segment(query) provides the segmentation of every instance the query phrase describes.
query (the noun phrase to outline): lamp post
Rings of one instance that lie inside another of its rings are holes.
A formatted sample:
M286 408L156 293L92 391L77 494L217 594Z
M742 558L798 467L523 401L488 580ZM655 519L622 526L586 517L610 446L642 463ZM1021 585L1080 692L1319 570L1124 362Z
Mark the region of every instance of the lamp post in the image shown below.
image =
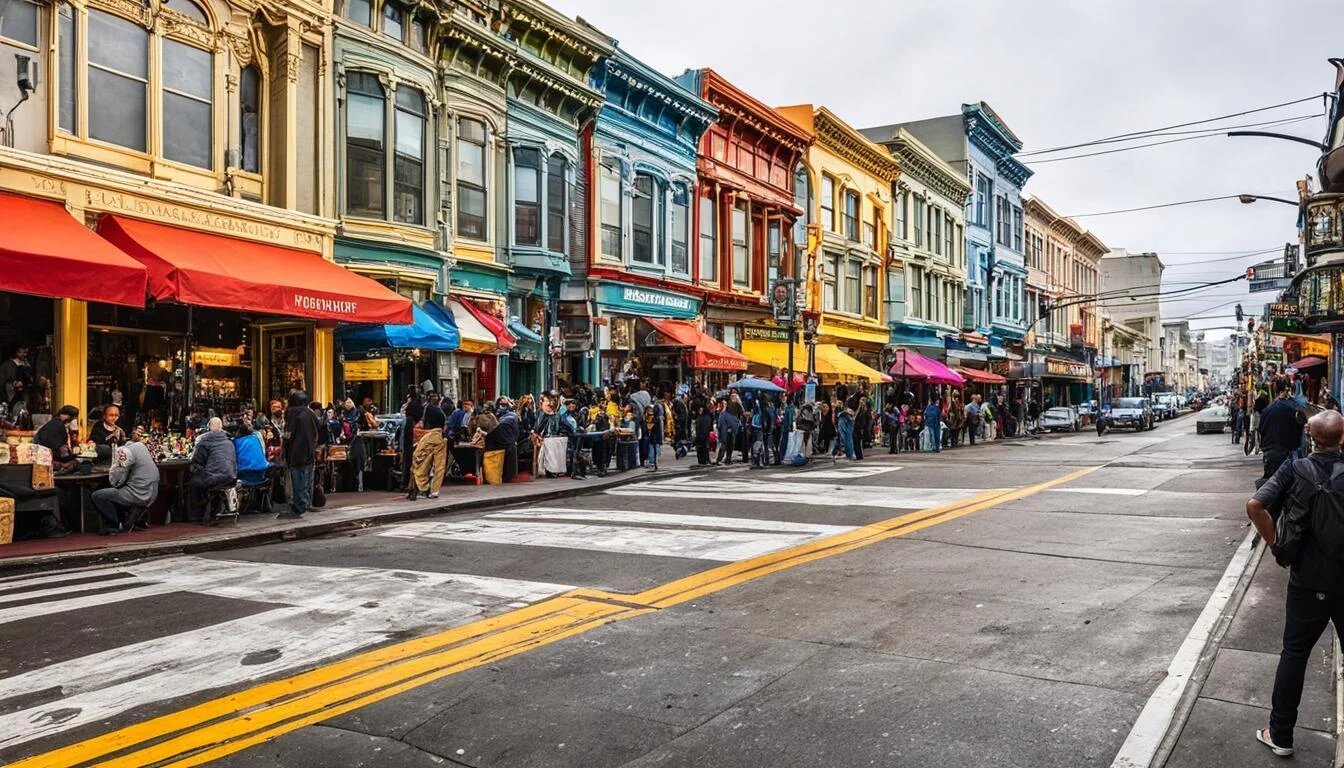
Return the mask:
M1300 207L1300 202L1278 197L1262 195L1241 194L1237 196L1239 201L1243 204L1252 204L1258 201L1264 200L1277 202L1291 206L1296 208Z

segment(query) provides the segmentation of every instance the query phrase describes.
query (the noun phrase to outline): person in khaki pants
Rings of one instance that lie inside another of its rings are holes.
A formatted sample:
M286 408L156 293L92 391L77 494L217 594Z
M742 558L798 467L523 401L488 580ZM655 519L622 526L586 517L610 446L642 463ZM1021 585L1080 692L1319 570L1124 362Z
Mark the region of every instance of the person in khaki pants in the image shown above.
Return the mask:
M437 498L445 476L447 464L447 443L443 433L447 418L441 409L438 396L431 396L424 410L423 427L426 431L415 444L412 460L412 484L406 497L410 500L415 500L421 492L431 498Z

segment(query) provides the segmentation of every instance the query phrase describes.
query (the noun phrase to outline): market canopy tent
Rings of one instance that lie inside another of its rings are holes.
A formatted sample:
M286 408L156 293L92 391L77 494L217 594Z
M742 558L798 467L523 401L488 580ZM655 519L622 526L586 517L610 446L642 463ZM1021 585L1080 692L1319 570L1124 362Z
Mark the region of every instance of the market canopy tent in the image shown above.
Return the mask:
M825 383L848 381L888 382L892 379L885 374L862 363L833 344L815 344L815 375ZM788 345L783 342L755 340L743 341L742 352L751 363L783 369L787 366ZM794 369L806 369L808 360L808 347L803 344L794 344Z
M1308 356L1291 363L1286 367L1288 367L1300 370L1306 368L1327 365L1327 361L1321 357L1313 356Z
M86 227L68 213L62 204L18 195L0 193L0 220L10 223L0 241L0 290L39 296L101 302L137 307L145 306L147 275L146 267Z
M978 383L995 385L1007 383L1007 379L1000 375L990 372L962 366L954 369L954 372L959 375L968 383Z
M479 322L483 325L494 338L499 351L507 351L513 349L517 344L517 339L507 327L504 321L482 307L470 298L463 297L459 299L460 304Z
M461 343L460 334L451 316L442 310L436 313L430 308L432 304L412 306L413 322L409 325L365 325L344 327L337 333L344 350L401 349L421 349L448 352L457 350Z
M647 322L675 346L684 347L690 350L690 364L693 369L724 371L745 371L749 362L744 355L701 331L693 324L686 321L665 319L647 318Z
M960 375L941 363L910 350L898 349L896 353L896 359L889 371L893 377L936 384L945 384L955 386L963 386L964 380Z
M371 279L352 272L310 252L104 214L97 233L147 267L149 292L157 300L170 300L189 305L317 319L365 323L410 325L413 321L412 302Z

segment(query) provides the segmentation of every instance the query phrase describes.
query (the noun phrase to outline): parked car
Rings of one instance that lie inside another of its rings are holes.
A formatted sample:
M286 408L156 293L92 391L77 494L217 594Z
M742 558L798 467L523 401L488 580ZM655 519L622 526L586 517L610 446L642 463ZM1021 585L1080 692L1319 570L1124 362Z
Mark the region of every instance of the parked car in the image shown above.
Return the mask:
M1047 409L1042 415L1041 422L1041 429L1052 432L1058 430L1078 432L1081 428L1081 418L1076 406L1060 406Z
M1215 433L1222 434L1228 426L1229 420L1229 409L1224 406L1211 406L1200 411L1196 419L1196 434Z
M1153 396L1153 402L1152 407L1160 420L1164 420L1174 418L1178 415L1179 409L1177 397L1174 393L1159 393Z
M1154 416L1150 401L1141 397L1129 397L1114 399L1103 417L1106 422L1105 426L1109 429L1133 429L1137 431L1151 430L1155 427Z

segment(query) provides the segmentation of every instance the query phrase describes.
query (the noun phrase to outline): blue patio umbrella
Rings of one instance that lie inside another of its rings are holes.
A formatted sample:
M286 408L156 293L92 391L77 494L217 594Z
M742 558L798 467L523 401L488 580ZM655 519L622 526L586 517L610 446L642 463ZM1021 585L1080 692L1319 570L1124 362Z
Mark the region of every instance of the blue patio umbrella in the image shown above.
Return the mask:
M740 390L753 390L762 392L777 393L782 393L786 390L767 379L752 377L744 377L729 384L727 387Z

